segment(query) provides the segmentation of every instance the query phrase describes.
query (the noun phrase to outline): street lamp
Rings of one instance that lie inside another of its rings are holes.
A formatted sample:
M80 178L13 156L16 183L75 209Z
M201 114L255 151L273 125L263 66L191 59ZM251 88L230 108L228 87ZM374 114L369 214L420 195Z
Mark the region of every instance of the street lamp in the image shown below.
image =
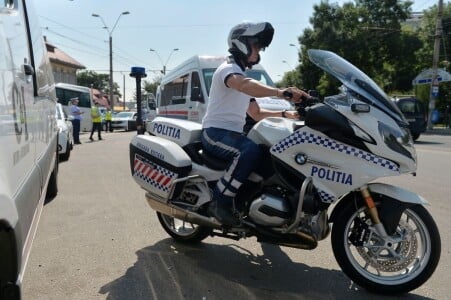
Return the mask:
M299 53L300 51L299 47L292 43L290 43L289 46L295 47L298 51Z
M104 26L103 28L108 31L109 39L109 74L109 97L110 101L111 109L114 110L114 104L113 83L113 62L112 41L112 34L117 25L119 20L122 15L126 15L131 14L127 11L123 11L118 17L114 25L110 31L109 29L105 22L103 18L98 14L93 13L92 16L95 17L100 18L100 19Z
M285 60L282 61L282 62L288 65L290 69L293 69L289 63Z
M289 46L294 47L295 47L298 53L299 57L299 58L303 59L302 58L301 54L302 55L300 47L299 47L296 45L292 43L290 43Z
M161 57L158 52L154 49L150 48L149 51L154 52L156 54L160 61L163 67L162 72L163 75L167 74L166 73L166 67L168 62L170 58L174 52L179 50L179 48L174 48L170 53L165 63L163 63L163 59L162 61Z

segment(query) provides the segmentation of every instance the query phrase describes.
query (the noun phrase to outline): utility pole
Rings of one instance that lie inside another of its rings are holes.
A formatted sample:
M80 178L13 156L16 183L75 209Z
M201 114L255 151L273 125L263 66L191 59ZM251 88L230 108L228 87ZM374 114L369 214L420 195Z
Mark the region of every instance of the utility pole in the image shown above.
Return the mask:
M437 74L438 72L438 65L440 50L440 39L442 35L442 28L443 6L443 0L439 0L438 7L435 36L434 47L432 73L431 89L429 105L429 114L427 128L429 129L433 129L432 119L432 115L435 108L435 103L438 96L439 90L439 83Z
M123 109L125 112L126 108L126 101L125 86L125 74L123 74Z

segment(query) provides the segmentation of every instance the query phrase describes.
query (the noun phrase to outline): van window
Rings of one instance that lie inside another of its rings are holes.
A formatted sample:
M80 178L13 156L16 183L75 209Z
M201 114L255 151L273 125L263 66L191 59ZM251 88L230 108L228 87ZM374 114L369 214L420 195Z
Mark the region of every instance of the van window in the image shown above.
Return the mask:
M186 102L187 92L188 78L188 74L183 76L182 76L165 85L161 92L161 101L160 106L164 106L176 104L183 104Z
M216 69L214 68L210 68L212 69L203 69L204 83L205 81L207 94L209 97L209 94L212 82L212 78L214 73Z
M72 98L78 97L79 101L79 107L91 107L90 96L90 94L86 92L81 92L57 87L56 90L56 95L58 99L59 104L60 103L64 106L69 106L70 102Z
M191 101L197 101L201 103L204 103L205 101L203 97L202 89L200 80L198 72L194 72L192 73L191 88Z
M266 85L271 86L275 86L274 82L273 82L269 76L265 71L249 69L245 71L246 75L247 76L256 80ZM215 68L210 68L212 69L203 69L203 71L204 81L206 85L207 95L209 95L210 87L211 89L212 79L213 75L216 70Z
M13 8L14 2L13 0L3 0L5 1L0 2L0 8L2 7Z
M249 69L245 72L247 76L260 82L266 85L271 86L275 86L273 82L266 72L262 72L261 70L255 70Z

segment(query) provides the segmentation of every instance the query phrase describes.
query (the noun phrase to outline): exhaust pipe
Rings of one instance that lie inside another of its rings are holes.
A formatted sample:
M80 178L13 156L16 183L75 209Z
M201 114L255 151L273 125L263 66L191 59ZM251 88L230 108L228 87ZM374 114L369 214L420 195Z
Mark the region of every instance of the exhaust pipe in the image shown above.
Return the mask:
M150 207L156 211L161 213L184 221L203 226L211 227L217 229L221 229L221 224L214 219L203 216L196 213L188 211L174 205L157 200L151 197L150 193L146 193L146 199Z

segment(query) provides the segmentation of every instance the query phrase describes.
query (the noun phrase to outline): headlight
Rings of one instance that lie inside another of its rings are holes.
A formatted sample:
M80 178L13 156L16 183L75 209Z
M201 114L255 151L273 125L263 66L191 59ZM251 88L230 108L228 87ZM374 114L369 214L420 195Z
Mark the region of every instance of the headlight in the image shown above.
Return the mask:
M380 122L378 122L379 131L382 137L384 142L390 149L408 157L414 159L411 154L412 153L405 148L407 147L413 147L413 141L410 133L407 128L400 128L402 127L394 128L392 127Z

